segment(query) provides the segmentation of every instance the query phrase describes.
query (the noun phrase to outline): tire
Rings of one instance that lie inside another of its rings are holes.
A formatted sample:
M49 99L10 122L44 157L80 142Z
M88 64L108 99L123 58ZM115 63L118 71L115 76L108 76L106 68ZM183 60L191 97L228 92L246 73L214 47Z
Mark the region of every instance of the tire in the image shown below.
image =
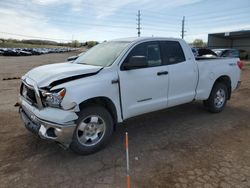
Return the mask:
M114 126L114 122L110 113L104 107L100 106L91 106L81 110L78 115L79 115L79 117L77 121L77 126L74 132L72 142L70 146L71 150L72 150L77 153L82 155L86 155L97 152L98 151L104 148L107 144L113 132Z
M221 83L216 83L213 87L209 97L207 100L203 101L204 106L208 109L207 110L213 113L217 113L221 112L224 108L227 102L228 96L228 90L225 84Z

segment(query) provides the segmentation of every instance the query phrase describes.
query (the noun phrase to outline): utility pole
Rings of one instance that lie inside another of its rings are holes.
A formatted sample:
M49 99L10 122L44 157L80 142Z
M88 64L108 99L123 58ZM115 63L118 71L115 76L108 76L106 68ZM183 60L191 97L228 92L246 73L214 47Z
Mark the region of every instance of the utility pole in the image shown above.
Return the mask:
M74 47L73 40L74 42L74 35L72 33L72 37L71 46Z
M181 35L182 39L184 39L185 27L185 16L183 16L182 22L182 26Z
M137 19L137 28L136 28L138 32L137 31L138 37L140 37L141 31L141 14L140 10L138 10Z

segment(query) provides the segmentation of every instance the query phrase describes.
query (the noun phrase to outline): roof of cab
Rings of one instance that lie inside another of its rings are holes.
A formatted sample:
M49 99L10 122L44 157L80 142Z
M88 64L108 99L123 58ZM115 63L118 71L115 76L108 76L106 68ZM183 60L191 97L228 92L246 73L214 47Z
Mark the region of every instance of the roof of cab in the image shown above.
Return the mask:
M130 37L128 38L122 38L111 40L112 41L118 41L129 42L133 43L132 42L144 41L153 40L171 40L180 41L183 39L175 38L159 37Z

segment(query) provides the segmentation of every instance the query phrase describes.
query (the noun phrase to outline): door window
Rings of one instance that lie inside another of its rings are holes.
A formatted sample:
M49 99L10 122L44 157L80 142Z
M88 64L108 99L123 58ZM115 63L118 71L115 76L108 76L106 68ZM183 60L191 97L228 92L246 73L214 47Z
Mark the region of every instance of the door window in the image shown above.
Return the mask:
M132 49L132 50L129 54L125 61L126 62L128 62L131 57L134 56L144 56L146 59L147 63L147 67L151 67L158 66L162 65L161 55L160 52L160 48L158 42L147 42L139 44L137 46Z
M182 62L186 61L185 60L185 56L182 48L178 41L164 41L162 43L161 41L162 49L162 53L164 61L164 64L174 64Z
M235 50L232 50L231 53L231 57L239 57L239 51Z

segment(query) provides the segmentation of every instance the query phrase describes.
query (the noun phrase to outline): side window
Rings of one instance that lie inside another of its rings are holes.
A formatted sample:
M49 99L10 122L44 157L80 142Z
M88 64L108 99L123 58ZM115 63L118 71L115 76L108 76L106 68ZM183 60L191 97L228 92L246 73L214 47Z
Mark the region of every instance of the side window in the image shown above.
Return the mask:
M224 57L228 57L230 55L230 51L229 50L225 50L222 54L221 56Z
M128 62L131 57L134 56L144 56L146 59L148 66L149 67L159 66L162 65L161 55L160 52L160 48L158 42L144 42L146 43L137 44L139 45L135 46L129 54L125 61L126 62Z
M162 65L161 64L161 62L160 49L158 44L151 44L147 45L147 62L149 67L156 66Z
M239 52L237 50L233 50L231 51L232 57L239 57Z
M186 61L185 60L185 56L182 48L178 41L165 41L163 42L161 42L162 49L162 53L164 61L164 64L174 64L182 62Z

